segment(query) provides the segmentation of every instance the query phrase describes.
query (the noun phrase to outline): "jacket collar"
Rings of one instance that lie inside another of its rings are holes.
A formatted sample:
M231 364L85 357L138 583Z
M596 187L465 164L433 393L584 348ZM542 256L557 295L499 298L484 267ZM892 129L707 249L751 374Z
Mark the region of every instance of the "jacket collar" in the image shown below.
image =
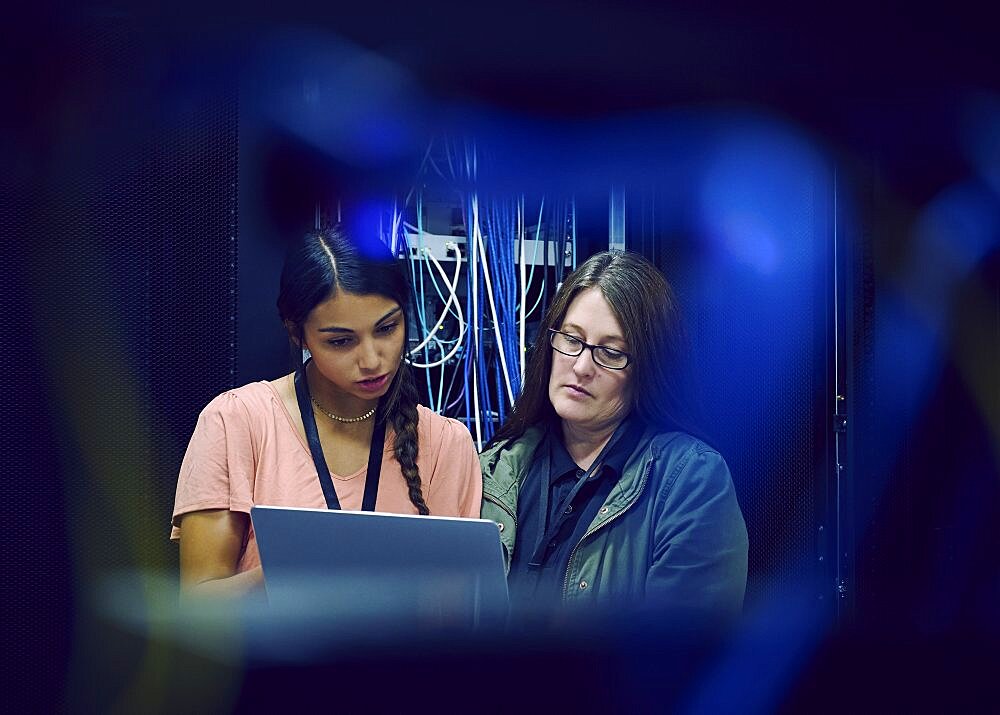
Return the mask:
M517 492L520 484L544 434L542 428L534 426L526 429L523 435L515 440L497 444L481 455L481 461L488 476L484 483L484 492L495 498L503 500L509 506L515 505Z
M515 440L493 446L480 456L487 477L484 483L484 492L512 509L516 507L518 489L544 435L543 427L534 426L527 429L522 436ZM647 464L657 453L656 428L646 427L637 447L626 460L620 479L608 497L606 504L613 511L632 502L645 485Z

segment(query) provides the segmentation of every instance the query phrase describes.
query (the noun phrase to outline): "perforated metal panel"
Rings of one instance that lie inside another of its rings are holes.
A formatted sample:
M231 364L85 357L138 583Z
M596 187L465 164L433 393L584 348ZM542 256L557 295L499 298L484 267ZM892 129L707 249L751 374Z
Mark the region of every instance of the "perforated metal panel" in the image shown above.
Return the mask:
M130 548L105 550L95 564L104 567L157 566L174 551L164 549L178 465L198 412L212 396L231 386L235 369L237 105L234 86L213 80L161 94L157 106L145 106L145 86L167 74L192 69L177 65L163 69L147 66L140 41L127 25L106 24L95 51L102 78L111 88L107 101L120 110L114 135L99 128L79 171L68 175L65 192L77 198L75 205L61 216L57 235L81 237L86 246L66 285L80 305L74 320L91 328L86 359L95 378L106 381L97 395L84 393L104 406L100 428L86 420L75 425L83 433L94 431L101 440L82 439L100 474L79 474L69 478L97 480L104 488L100 492L83 486L79 507L85 513L110 509L130 538ZM60 285L54 285L53 306L61 300ZM89 409L81 407L79 415L90 415Z
M216 76L174 84L174 76L193 69L162 61L163 50L122 16L75 18L62 31L61 53L50 68L57 76L43 94L45 122L27 129L20 145L39 152L17 164L15 200L0 207L0 231L16 240L1 302L13 340L3 340L3 361L10 369L15 409L8 412L4 486L15 517L6 522L5 536L15 548L5 549L10 607L21 633L10 640L7 655L23 672L24 682L60 684L73 669L73 650L91 660L102 646L88 641L80 626L104 577L119 571L175 573L177 550L167 539L178 465L199 411L209 399L232 385L235 363L237 100L234 84ZM27 697L36 705L60 698L61 688L33 688ZM89 686L71 679L69 689Z
M834 270L829 254L832 226L826 176L816 176L814 184L804 183L798 194L783 198L795 210L787 224L798 227L798 235L780 236L780 261L771 273L741 262L688 231L677 229L676 213L665 209L677 200L652 190L634 197L629 249L638 251L655 261L674 286L684 313L693 355L692 372L701 403L701 419L706 436L728 462L747 525L750 546L746 608L808 592L815 600L829 602L833 594L832 579L827 583L826 536L835 527L828 523L824 495L829 477L827 408L832 388L829 371L833 356L829 340L834 318L828 296Z

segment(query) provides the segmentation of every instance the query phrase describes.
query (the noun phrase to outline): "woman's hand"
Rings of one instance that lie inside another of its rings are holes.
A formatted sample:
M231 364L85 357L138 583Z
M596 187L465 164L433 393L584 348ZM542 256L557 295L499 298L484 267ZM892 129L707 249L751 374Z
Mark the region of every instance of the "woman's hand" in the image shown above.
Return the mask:
M241 596L259 588L263 581L263 574L261 566L237 575L236 569L246 532L249 527L249 516L244 513L221 509L191 512L182 517L180 543L180 581L182 596Z

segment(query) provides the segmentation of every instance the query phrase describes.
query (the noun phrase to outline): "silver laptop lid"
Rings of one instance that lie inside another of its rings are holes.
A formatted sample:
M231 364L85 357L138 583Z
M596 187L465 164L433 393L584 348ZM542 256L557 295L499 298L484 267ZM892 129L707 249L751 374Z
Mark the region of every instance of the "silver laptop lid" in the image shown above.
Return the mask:
M507 613L507 587L498 528L491 520L282 507L255 506L250 510L263 568L268 599L273 608L300 612L318 609L332 617L420 618L445 624L494 622Z

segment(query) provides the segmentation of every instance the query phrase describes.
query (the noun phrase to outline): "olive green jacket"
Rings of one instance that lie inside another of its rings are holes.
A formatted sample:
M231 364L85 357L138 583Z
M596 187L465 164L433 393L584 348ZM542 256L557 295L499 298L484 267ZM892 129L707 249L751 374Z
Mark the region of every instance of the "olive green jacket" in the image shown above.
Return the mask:
M748 543L745 525L727 465L719 453L684 432L656 432L648 428L624 466L623 474L570 556L563 587L563 602L602 605L655 601L680 615L695 613L732 617L740 613L746 584ZM517 440L492 446L479 456L484 476L483 516L498 523L508 571L514 549L517 521L518 492L543 433L540 427L531 427Z

